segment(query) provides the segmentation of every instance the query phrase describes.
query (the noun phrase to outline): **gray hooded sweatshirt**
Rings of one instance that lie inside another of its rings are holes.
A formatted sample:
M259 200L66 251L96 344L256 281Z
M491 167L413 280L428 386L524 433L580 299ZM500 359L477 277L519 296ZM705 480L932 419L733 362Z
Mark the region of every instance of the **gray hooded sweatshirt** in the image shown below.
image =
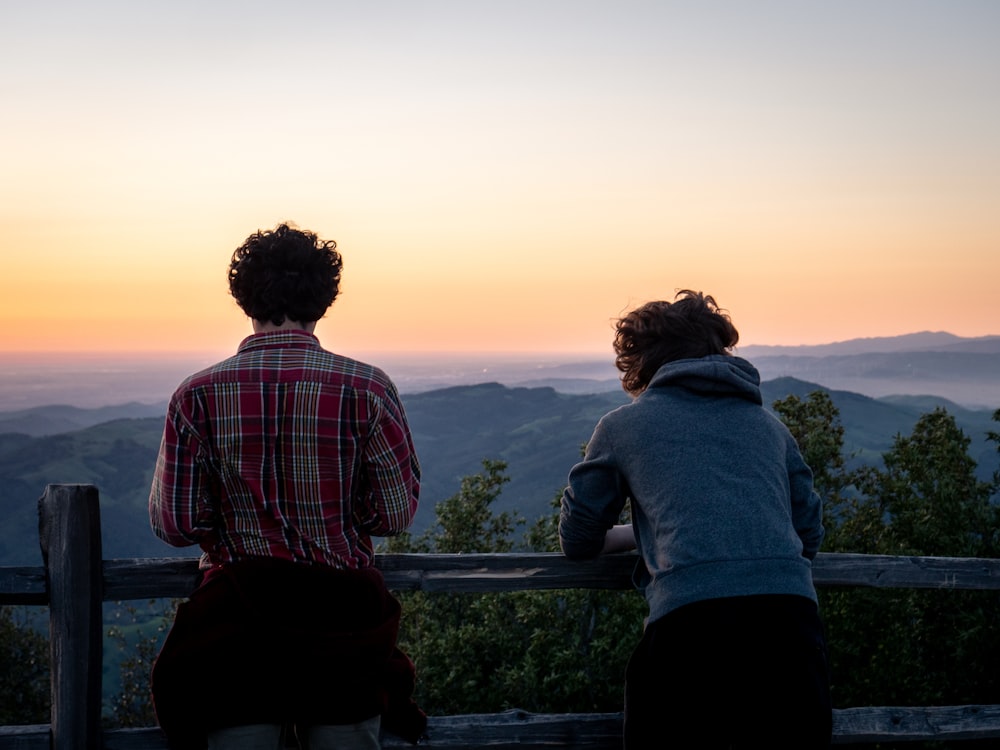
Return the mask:
M605 415L597 425L582 462L572 468L562 502L559 531L563 552L570 558L591 558L599 555L606 530L616 523L627 500L631 499L634 532L647 575L642 576L651 622L684 605L708 599L765 594L792 594L817 600L810 567L823 539L821 500L812 487L812 475L787 427L763 407L757 370L747 361L734 356L716 355L670 362L659 369L644 392L632 402Z

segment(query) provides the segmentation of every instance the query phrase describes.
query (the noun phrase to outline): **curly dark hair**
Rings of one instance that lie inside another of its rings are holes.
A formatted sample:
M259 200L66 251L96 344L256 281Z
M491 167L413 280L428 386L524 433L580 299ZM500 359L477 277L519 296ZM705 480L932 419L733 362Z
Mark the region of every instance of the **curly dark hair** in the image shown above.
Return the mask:
M253 319L280 325L286 320L301 322L313 322L322 318L338 294L343 262L334 241L324 241L314 234L283 222L272 231L256 231L233 253L228 272L230 292L244 312Z
M681 290L676 295L675 302L661 301L650 302L630 312L617 321L614 344L616 366L622 373L622 386L626 392L636 395L644 391L657 370L666 363L680 359L697 358L715 354L726 354L738 343L739 335L727 312L719 308L712 296L689 290Z

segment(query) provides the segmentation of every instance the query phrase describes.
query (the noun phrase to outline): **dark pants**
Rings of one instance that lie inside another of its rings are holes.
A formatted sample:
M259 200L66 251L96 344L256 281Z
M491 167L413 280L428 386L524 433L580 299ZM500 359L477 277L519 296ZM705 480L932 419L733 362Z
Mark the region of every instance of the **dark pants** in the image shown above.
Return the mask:
M832 715L825 639L815 603L800 596L750 596L705 601L687 605L649 624L630 660L626 671L624 747L628 750L643 748L828 748L831 739Z

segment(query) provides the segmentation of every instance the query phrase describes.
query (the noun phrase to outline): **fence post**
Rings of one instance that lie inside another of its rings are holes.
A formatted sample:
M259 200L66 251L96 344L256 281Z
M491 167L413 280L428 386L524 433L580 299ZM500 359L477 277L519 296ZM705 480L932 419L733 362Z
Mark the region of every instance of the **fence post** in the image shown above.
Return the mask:
M82 750L101 747L102 608L102 556L98 489L92 485L70 484L48 484L39 502L39 529L49 597L52 750Z

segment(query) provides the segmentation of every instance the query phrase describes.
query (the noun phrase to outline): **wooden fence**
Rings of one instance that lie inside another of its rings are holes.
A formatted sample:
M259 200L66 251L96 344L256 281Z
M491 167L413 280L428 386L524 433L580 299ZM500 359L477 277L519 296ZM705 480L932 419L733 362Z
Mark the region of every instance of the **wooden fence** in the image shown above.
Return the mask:
M159 728L103 730L101 724L102 602L188 596L198 579L196 561L189 559L102 560L98 490L91 485L49 485L39 502L40 536L44 567L0 567L0 604L46 604L49 610L52 707L50 724L0 727L0 750L147 750L167 748ZM376 561L391 589L398 591L453 592L489 592L581 588L630 589L634 555L613 555L582 563L567 560L558 554L475 554L441 555L380 555ZM430 750L485 747L535 749L559 747L600 750L620 747L622 714L535 714L515 710L494 714L429 717L429 740L419 745ZM820 554L814 564L813 575L817 586L841 586L1000 590L1000 560L986 559ZM1000 738L1000 705L924 707L861 707L834 710L834 744L871 742ZM384 748L410 747L406 742L387 736Z

